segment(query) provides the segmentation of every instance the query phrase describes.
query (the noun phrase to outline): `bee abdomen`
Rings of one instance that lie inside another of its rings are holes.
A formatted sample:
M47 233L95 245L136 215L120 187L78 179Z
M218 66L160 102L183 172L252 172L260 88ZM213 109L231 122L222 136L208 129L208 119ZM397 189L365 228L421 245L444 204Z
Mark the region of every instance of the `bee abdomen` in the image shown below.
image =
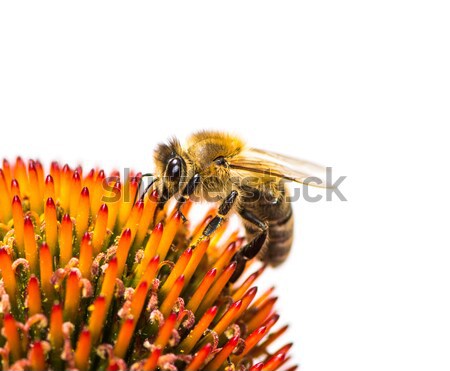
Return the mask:
M288 203L286 212L282 217L275 219L269 218L268 223L269 228L268 239L268 246L266 253L265 260L272 266L277 266L285 261L290 252L293 240L294 220L291 206Z

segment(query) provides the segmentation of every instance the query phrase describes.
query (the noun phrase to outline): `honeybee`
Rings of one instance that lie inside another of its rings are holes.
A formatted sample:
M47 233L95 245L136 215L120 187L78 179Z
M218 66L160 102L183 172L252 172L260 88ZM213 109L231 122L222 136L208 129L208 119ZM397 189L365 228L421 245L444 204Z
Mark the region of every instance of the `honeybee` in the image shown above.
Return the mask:
M203 237L208 237L216 230L231 211L236 212L243 221L246 232L247 243L234 257L238 264L231 281L235 281L245 268L245 262L256 257L272 266L277 266L285 261L291 249L293 238L294 222L291 203L287 201L286 182L290 181L307 184L312 171L323 171L322 167L314 164L268 151L247 147L243 141L236 136L225 133L212 131L200 131L190 136L183 147L175 137L166 144L159 144L154 153L155 172L154 179L162 203L176 195L178 210L187 199L212 200L221 202L217 216L208 224L203 232Z

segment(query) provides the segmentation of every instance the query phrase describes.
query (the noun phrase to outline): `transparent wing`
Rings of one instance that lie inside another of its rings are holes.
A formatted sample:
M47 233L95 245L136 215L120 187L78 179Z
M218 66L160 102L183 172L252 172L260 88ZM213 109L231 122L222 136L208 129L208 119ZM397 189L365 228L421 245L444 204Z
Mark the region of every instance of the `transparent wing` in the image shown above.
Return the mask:
M317 164L307 161L273 152L253 148L249 148L229 160L229 167L239 172L242 176L244 172L251 173L248 175L257 175L263 177L262 182L267 181L279 179L283 179L300 183L316 187L326 188L325 178L326 172L326 168Z

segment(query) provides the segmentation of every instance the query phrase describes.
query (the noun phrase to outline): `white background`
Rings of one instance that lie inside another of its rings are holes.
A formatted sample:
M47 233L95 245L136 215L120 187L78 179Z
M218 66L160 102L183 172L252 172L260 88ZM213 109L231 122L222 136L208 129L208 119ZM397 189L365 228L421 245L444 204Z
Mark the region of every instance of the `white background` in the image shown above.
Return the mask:
M289 322L292 328L285 339L294 341L293 355L303 371L347 371L450 370L450 325L449 162L448 138L450 86L449 9L445 1L391 1L173 2L143 3L41 2L0 4L0 157L38 157L47 164L54 159L90 167L97 164L107 169L129 167L145 171L152 169L152 148L173 134L182 138L194 130L212 128L240 133L250 144L334 166L335 174L349 176L342 188L349 202L296 203L297 230L293 254L283 267L268 274L268 280L276 283L282 323Z

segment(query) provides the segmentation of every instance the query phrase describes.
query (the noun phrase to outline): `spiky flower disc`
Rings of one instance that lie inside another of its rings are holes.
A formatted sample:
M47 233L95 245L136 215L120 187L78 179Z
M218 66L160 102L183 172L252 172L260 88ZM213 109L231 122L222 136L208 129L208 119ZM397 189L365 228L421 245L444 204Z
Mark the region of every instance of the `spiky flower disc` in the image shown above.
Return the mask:
M81 168L73 169L52 163L49 175L45 176L42 164L30 160L27 166L19 157L13 166L4 160L0 175L0 329L1 370L98 370L278 370L288 361L289 344L269 354L268 348L287 328L271 331L279 317L273 310L276 299L270 290L256 298L257 289L252 285L264 269L258 269L236 286L228 282L236 267L232 258L241 246L242 240L234 230L230 235L226 222L210 239L202 237L202 231L217 210L213 206L198 225L188 226L182 222L180 213L158 208L158 196L155 190L143 201L134 202L140 179L139 173L121 183L118 172L107 178L104 172L92 170L83 177ZM190 202L181 210L189 217Z

